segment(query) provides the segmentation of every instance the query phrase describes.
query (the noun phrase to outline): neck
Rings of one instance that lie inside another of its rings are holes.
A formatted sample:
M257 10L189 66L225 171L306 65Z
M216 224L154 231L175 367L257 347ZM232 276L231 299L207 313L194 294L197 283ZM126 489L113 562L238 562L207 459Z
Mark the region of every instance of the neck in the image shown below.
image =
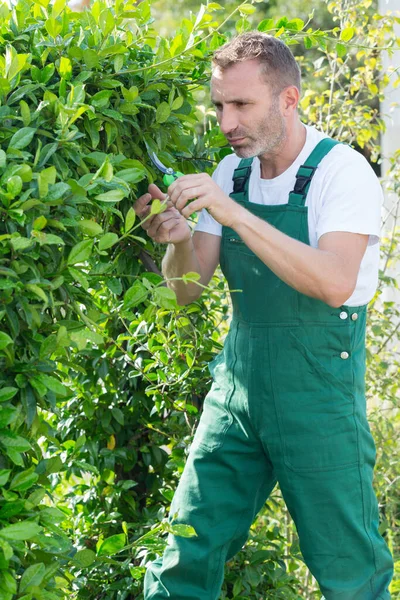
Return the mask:
M278 176L288 169L298 156L303 148L306 140L306 129L299 119L295 124L293 128L287 130L287 134L283 142L275 149L265 154L259 156L261 167L261 179L272 179Z

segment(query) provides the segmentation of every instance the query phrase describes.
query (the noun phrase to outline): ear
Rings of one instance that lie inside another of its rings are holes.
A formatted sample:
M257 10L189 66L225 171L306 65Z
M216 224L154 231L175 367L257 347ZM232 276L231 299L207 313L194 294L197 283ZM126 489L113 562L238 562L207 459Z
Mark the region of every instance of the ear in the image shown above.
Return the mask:
M283 116L290 116L293 112L297 110L298 105L300 97L300 94L298 88L294 86L290 86L281 91L280 98L281 109Z

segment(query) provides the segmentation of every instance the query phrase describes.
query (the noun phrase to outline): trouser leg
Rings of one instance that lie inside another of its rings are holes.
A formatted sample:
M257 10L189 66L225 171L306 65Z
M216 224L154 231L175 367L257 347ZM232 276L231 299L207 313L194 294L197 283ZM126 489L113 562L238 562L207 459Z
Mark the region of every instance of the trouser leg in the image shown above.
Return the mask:
M306 563L318 582L326 600L387 600L391 597L388 589L393 575L393 561L387 545L378 530L379 520L377 500L372 486L374 458L373 440L367 428L361 428L359 432L360 459L356 464L342 468L321 470L293 470L286 466L277 471L279 482L284 498L298 530L301 550Z
M175 522L193 526L198 536L191 539L169 535L168 545L162 558L149 565L146 575L144 596L146 600L163 600L167 598L175 600L216 600L219 596L223 580L224 562L240 549L247 536L249 528L256 514L275 485L275 478L272 467L261 446L236 420L218 437L213 434L224 429L218 417L213 418L209 404L205 411L203 423L197 433L171 507L171 515L179 513Z

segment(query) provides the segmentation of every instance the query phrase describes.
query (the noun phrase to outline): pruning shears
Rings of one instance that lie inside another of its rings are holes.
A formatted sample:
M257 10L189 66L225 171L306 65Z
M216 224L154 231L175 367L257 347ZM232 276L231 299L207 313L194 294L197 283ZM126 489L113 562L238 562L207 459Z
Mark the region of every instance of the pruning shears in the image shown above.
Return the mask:
M163 180L164 184L168 187L179 177L183 175L183 173L176 171L172 168L168 168L161 162L156 153L152 151L148 151L149 157L151 161L157 169L164 173Z
M156 153L148 149L148 154L151 161L157 169L164 173L163 178L163 183L168 187L179 177L184 175L182 172L176 171L172 168L168 168L161 162ZM164 200L165 204L169 199L168 193ZM193 217L197 217L197 213L193 213Z

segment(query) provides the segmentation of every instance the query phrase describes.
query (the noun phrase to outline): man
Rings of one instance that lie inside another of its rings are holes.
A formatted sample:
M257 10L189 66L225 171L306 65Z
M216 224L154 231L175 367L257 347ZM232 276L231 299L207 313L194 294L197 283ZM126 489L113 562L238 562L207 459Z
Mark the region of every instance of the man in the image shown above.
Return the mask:
M378 508L372 485L375 450L367 421L364 389L366 305L376 290L378 269L381 190L373 171L361 155L303 124L299 119L300 71L289 49L279 40L256 31L241 35L215 53L210 91L220 127L235 152L220 163L212 178L205 174L182 176L169 187L170 202L166 211L143 224L154 241L169 244L163 263L164 276L172 279L192 270L201 274L201 283L208 284L219 262L230 288L243 291L232 294L233 320L222 353L209 365L214 380L170 512L178 515L178 522L194 526L197 538L170 537L164 557L149 566L145 582L145 600L217 600L223 580L223 566L245 543L250 525L277 482L298 530L302 554L327 600L388 600L393 558L378 531ZM202 289L194 283L170 282L182 305L199 298ZM138 215L147 216L151 198L164 197L154 184L134 205ZM202 211L193 237L186 220L194 211Z

